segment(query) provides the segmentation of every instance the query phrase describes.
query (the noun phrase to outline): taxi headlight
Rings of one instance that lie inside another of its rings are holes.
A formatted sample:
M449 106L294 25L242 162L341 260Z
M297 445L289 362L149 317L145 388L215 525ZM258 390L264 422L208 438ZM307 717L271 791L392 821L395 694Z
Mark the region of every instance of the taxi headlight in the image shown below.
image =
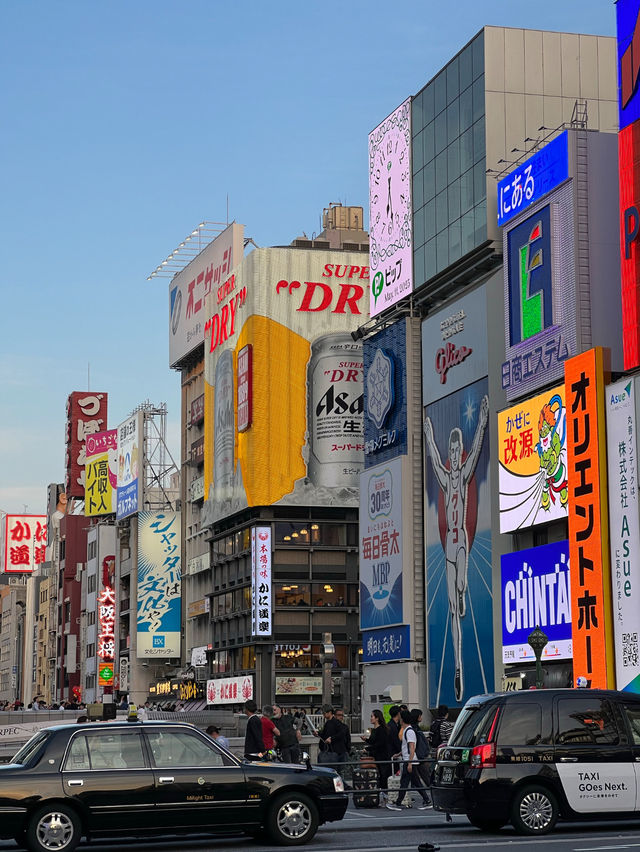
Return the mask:
M333 781L335 792L344 792L344 783L342 777L338 775L333 778Z

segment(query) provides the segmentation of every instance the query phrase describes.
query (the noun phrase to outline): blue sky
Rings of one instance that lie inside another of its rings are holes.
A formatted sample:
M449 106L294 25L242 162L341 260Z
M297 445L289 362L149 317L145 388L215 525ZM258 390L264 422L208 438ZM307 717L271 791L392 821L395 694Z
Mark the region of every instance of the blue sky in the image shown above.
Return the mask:
M86 390L89 363L92 390L109 392L109 425L114 428L140 401L167 402L172 450L177 451L179 424L179 375L168 368L168 280L145 278L202 220L224 221L228 212L259 245L286 244L300 234L320 231L319 216L330 201L367 206L367 133L404 99L415 92L485 24L615 35L615 7L612 0L493 0L446 3L414 0L293 3L120 0L5 0L0 3L0 99L0 226L2 238L0 333L0 510L44 512L46 484L64 479L65 401L71 390Z

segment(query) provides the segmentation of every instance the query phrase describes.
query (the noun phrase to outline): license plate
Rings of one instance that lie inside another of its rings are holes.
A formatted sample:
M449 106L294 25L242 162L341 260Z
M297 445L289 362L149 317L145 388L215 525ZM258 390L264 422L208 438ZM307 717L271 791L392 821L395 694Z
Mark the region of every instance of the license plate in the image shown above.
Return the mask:
M445 767L442 769L441 782L444 784L452 784L454 777L454 767Z

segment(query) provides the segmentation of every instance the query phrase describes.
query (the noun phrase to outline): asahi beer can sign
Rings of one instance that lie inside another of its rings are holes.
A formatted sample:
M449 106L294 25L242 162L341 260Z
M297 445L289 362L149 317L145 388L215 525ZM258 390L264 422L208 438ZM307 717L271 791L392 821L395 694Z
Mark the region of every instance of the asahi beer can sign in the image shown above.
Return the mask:
M214 482L216 489L221 489L223 494L231 488L233 480L234 470L235 421L234 412L234 385L233 354L229 349L222 353L216 368L214 420L215 427L214 456Z
M348 488L358 488L359 476L363 468L363 439L364 429L363 406L363 349L361 343L354 342L350 334L326 335L313 342L307 384L309 399L308 423L309 427L308 477L315 486L338 486Z

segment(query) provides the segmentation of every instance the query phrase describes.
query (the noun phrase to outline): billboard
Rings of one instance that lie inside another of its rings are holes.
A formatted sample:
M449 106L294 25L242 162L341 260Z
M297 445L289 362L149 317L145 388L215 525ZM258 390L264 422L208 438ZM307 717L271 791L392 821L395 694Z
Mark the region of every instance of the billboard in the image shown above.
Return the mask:
M272 630L273 600L272 577L272 554L271 527L254 527L251 532L252 584L251 588L252 600L252 630L251 635L263 638L271 636Z
M101 432L88 436L86 442L85 516L96 516L115 513L115 503L114 496L117 492L118 457L117 452L117 429Z
M362 636L362 645L363 653L361 662L366 663L399 661L411 658L410 637L410 625L402 625L397 627L383 628L377 630L363 631Z
M181 612L181 521L179 512L152 512L140 512L138 516L137 618L137 658L180 658Z
M315 695L322 696L322 677L302 677L276 676L276 681L275 694L279 696L290 695Z
M572 659L571 603L568 540L502 555L501 560L502 638L502 663L535 662L535 655L528 641L529 634L537 627L541 628L549 640L543 651L542 661Z
M37 565L46 561L47 533L47 515L27 515L5 514L3 535L4 543L4 574L30 574L36 569Z
M500 532L505 533L560 519L566 519L568 515L568 492L566 446L566 417L564 384L545 392L498 413L499 486Z
M223 286L232 269L243 257L244 226L233 222L215 239L204 248L190 264L173 278L169 285L169 365L174 367L199 346L203 344L206 315L206 300L210 293L215 293Z
M425 497L427 630L428 636L429 703L432 707L440 704L459 705L471 695L486 692L493 686L493 658L490 487L488 418L488 379L484 379L426 406L424 423L426 492Z
M219 293L209 295L205 330L205 495L202 523L207 525L250 506L264 506L273 504L358 506L358 477L364 465L362 341L354 341L351 333L366 320L369 282L368 256L364 253L283 248L254 249L234 271ZM251 345L251 358L246 358L246 346Z
M585 677L592 688L614 688L613 641L611 618L611 580L609 567L605 417L605 351L598 346L571 359L565 365L567 433L567 467L569 486L569 526L574 677Z
M640 578L638 574L638 559L640 555L640 535L638 485L638 456L636 402L636 382L628 377L606 387L607 452L608 456L610 546L613 620L615 643L616 689L640 693L640 656L638 638L640 634Z
M431 402L448 395L488 375L486 286L481 286L442 310L432 314L422 322L422 354L423 400Z
M411 154L411 99L410 97L369 134L369 194L370 224L369 231L372 279L369 311L372 318L413 291L412 258L412 195Z
M618 63L619 101L619 127L621 131L640 118L640 97L638 91L638 83L640 76L640 0L617 0L616 7Z
M360 512L359 521L360 569L360 624L361 630L401 624L403 620L403 569L402 458L400 457L386 463L366 470L360 477Z
M85 446L86 438L104 430L107 425L108 393L72 392L68 397L66 407L66 457L65 464L66 472L65 491L68 498L85 498L85 471L86 457Z
M138 511L142 504L142 499L144 468L144 412L137 412L118 426L117 433L118 464L117 475L117 504L116 513L117 521Z
M498 226L502 226L525 210L569 178L568 132L566 130L520 165L506 177L498 182L497 191Z
M364 341L364 448L366 468L407 452L407 319L402 319Z
M243 676L213 679L207 681L207 704L240 704L254 697L253 684L253 675L245 675Z

